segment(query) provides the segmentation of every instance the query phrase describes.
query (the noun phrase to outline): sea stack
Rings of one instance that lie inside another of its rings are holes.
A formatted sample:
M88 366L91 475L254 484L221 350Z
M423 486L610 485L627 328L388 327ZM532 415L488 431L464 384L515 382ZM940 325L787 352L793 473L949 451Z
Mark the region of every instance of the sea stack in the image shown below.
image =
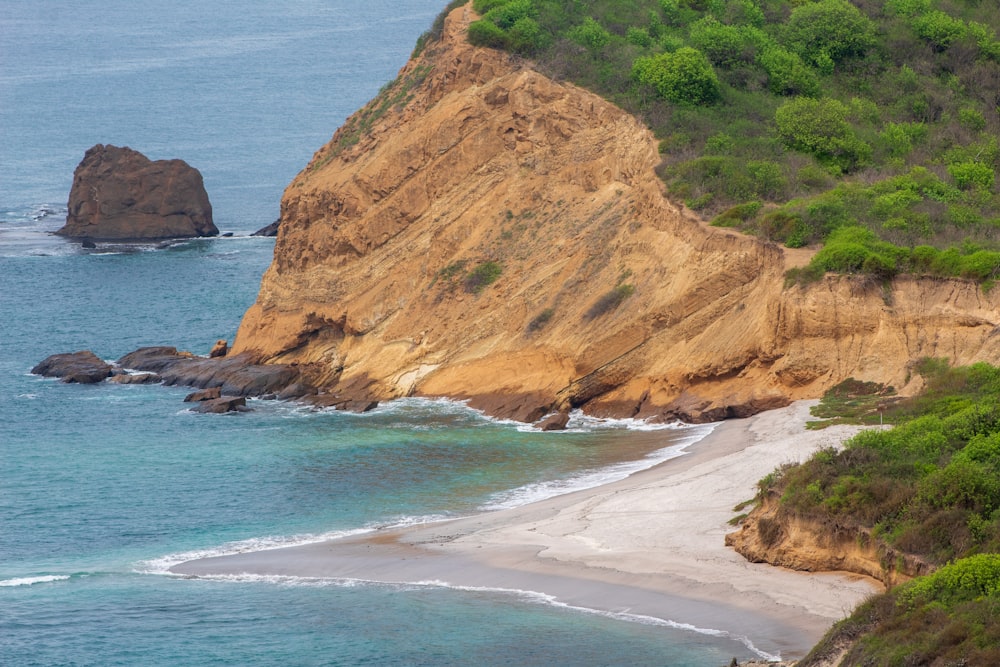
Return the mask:
M212 209L200 172L180 159L153 161L132 148L98 144L86 151L83 159L76 168L69 198L66 225L55 233L72 238L108 241L148 241L161 239L214 236L219 232L212 220Z

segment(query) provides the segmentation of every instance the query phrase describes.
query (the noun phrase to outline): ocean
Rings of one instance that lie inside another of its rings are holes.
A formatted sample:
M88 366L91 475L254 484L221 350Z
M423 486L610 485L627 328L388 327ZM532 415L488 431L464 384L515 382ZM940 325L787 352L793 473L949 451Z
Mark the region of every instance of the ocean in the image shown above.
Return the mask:
M754 656L741 639L685 629L683 617L642 623L564 606L541 595L453 589L443 584L378 584L337 580L193 579L168 575L169 565L197 556L266 548L500 508L615 479L664 459L705 431L575 418L568 433L545 434L483 416L455 402L410 399L387 403L365 416L313 410L291 403L250 401L253 412L234 415L192 415L181 402L188 389L157 386L67 385L30 375L29 368L51 353L89 349L110 360L143 345L169 344L205 355L216 338L231 339L271 257L274 241L249 234L276 219L282 190L349 114L370 99L404 64L415 42L445 4L444 0L319 0L140 3L123 0L0 0L0 665L719 665ZM233 237L185 241L166 248L103 244L91 251L49 234L63 224L73 170L87 148L97 143L128 145L154 159L181 157L202 172L219 228Z

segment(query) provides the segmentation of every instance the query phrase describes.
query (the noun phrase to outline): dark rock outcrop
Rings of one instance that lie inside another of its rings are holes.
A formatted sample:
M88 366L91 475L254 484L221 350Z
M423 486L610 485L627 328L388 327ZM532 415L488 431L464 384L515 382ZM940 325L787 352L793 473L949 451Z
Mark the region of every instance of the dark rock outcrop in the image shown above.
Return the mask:
M120 384L140 384L140 385L161 383L162 379L158 374L152 373L144 373L132 374L120 372L111 376L109 381Z
M74 353L67 353L51 355L31 369L31 373L48 377L59 377L63 382L72 383L90 384L101 382L112 375L112 366L106 363L91 351L79 351Z
M535 427L543 431L548 431L565 430L567 424L569 420L569 414L564 412L558 412L542 419L534 424Z
M215 387L190 393L184 398L184 402L200 402L218 399L221 398L221 390L219 387Z
M212 210L200 172L180 159L152 161L140 153L129 148L98 144L88 150L76 169L69 198L66 225L55 233L72 238L94 240L137 241L217 235L219 231L213 223Z
M194 412L205 413L218 414L237 411L238 412L251 411L246 406L246 397L223 396L219 398L197 402L189 409Z
M149 347L137 350L122 357L116 363L124 368L159 373L165 385L177 385L201 388L220 387L222 395L239 396L259 396L271 393L277 393L297 382L304 382L299 367L276 364L261 365L253 363L253 359L247 354L208 359L181 352L173 347Z
M214 345L209 354L210 358L224 357L229 352L228 340L220 339Z
M260 229L251 234L251 236L273 237L277 236L280 224L280 217L279 219Z

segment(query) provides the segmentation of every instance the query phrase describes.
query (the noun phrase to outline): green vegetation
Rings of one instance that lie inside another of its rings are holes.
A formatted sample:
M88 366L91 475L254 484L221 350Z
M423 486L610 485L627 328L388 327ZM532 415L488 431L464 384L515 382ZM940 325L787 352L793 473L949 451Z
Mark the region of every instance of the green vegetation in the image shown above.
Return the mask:
M874 382L858 381L851 377L828 390L818 405L811 408L811 414L824 420L808 423L807 427L816 429L838 424L864 424L873 425L882 423L884 412L898 400L894 388Z
M899 273L963 277L990 283L1000 271L1000 200L995 175L1000 163L998 89L1000 85L1000 17L992 3L955 0L598 0L586 3L563 0L473 0L483 18L470 26L469 39L474 43L532 56L544 71L588 88L643 118L661 140L661 175L673 196L721 223L791 247L826 243L837 246L788 278L790 283L813 279L827 271L861 273L885 280Z
M606 314L616 309L629 297L634 293L635 289L633 285L626 283L620 283L614 288L601 296L591 307L585 315L586 319L591 320Z
M527 333L530 334L541 330L550 322L555 313L554 308L550 307L545 309L532 319L527 326Z
M781 511L830 522L834 525L868 530L892 547L938 564L977 553L1000 551L1000 369L984 364L950 369L944 360L926 360L915 370L924 377L928 388L920 397L883 404L885 422L897 424L890 430L864 431L846 442L842 450L825 449L801 465L785 468L766 482L766 490L780 495ZM861 384L851 380L835 388L817 411L822 415L836 414L838 405L865 423L872 423L872 412L847 399L862 394L873 397L889 392L872 386L851 392Z
M404 107L412 98L412 90L423 82L432 69L431 65L423 64L413 69L405 75L385 84L373 100L352 116L347 121L338 131L336 143L330 151L320 159L313 163L311 170L315 171L325 166L328 162L348 148L355 145L371 128L374 124L390 110Z
M466 274L464 281L464 287L467 292L475 294L479 294L488 286L496 281L500 276L502 272L502 267L498 262L492 261L486 261L479 264Z
M801 664L808 665L830 652L832 646L845 639L859 640L843 664L1000 664L1000 452L1000 369L983 363L951 369L944 359L926 359L914 370L925 378L926 391L913 399L892 399L886 387L850 380L834 388L814 411L816 415L869 424L881 407L892 430L866 430L846 442L842 450L824 449L801 465L786 466L760 481L761 492L779 497L779 515L809 517L837 530L861 529L900 553L916 556L941 568L870 601L834 629Z
M1000 557L990 554L961 560L913 583L875 597L863 604L848 618L838 623L816 647L798 664L802 667L821 663L822 657L837 654L837 645L846 640L857 642L839 664L852 665L1000 665L1000 597L994 585L988 593L954 580L957 575L972 581L990 581L995 575ZM934 589L918 596L911 592L926 587Z

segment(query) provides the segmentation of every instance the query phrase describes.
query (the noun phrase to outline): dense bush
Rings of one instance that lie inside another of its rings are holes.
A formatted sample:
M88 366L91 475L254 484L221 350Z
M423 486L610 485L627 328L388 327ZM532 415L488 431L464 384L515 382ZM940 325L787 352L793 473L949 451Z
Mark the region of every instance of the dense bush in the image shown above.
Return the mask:
M653 87L660 97L678 104L695 105L711 104L719 99L719 82L711 65L705 55L692 47L683 47L672 53L664 53L653 57L637 59L633 67L633 76L641 83Z
M799 97L786 102L779 107L775 115L775 119L779 133L790 147L815 155L822 162L843 171L856 169L867 161L871 154L871 148L860 140L847 120L848 108L837 100L828 98L819 100L806 97Z
M748 202L761 202L755 214L722 222L791 246L819 244L841 226L860 226L908 252L896 256L895 267L883 251L866 265L878 275L915 269L937 275L993 275L976 253L1000 251L1000 199L995 174L1000 164L998 97L1000 86L1000 41L995 37L1000 20L994 4L968 1L890 0L880 3L863 0L598 0L586 3L557 0L473 0L483 18L468 29L471 42L533 56L543 71L592 89L645 120L659 137L663 162L659 171L673 197L711 217ZM937 250L934 259L927 256L926 246Z
M941 360L928 360L917 369L927 380L927 390L922 397L889 405L884 417L897 425L891 430L864 431L845 443L843 450L823 450L801 465L789 467L768 483L781 496L782 511L867 529L894 547L939 563L985 551L1000 549L1000 369L984 364L951 369ZM844 398L832 393L823 402L842 406Z

